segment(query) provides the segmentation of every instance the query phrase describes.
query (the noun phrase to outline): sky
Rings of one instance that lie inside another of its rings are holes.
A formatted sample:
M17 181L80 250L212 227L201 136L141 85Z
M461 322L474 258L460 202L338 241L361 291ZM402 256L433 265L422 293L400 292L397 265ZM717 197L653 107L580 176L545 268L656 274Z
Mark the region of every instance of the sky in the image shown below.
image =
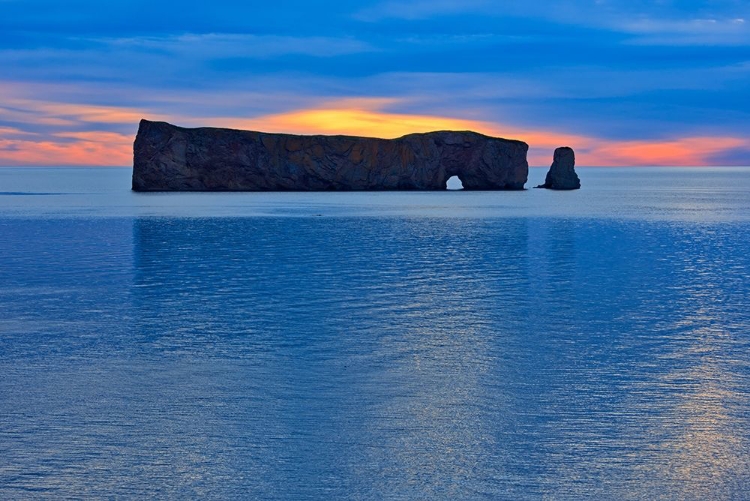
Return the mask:
M132 143L141 117L186 126L210 126L308 134L347 134L386 137L444 129L470 130L528 142L530 165L549 166L554 148L571 145L581 166L698 165L750 165L750 0L681 1L653 0L492 1L486 0L376 0L357 2L280 0L260 2L200 1L0 0L0 166L132 165Z

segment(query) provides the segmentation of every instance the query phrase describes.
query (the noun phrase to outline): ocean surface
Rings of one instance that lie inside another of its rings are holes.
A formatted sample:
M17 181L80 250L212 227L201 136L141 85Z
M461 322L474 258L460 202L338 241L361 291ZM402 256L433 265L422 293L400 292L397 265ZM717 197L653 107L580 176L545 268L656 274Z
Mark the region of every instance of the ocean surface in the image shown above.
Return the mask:
M582 191L489 192L132 194L129 169L5 169L0 169L0 499L564 499L750 499L750 168L579 169ZM542 183L546 169L532 169L527 187Z

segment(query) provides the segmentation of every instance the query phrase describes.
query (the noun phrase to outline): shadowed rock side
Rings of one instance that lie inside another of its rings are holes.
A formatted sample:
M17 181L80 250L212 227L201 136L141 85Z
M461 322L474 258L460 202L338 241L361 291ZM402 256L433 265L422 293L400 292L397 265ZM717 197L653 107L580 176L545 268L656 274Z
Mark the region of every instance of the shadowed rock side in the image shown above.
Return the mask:
M552 164L546 176L545 183L535 188L544 188L556 190L572 190L581 188L580 180L574 169L575 163L575 157L573 149L569 147L560 147L555 150Z
M134 145L134 161L132 189L136 191L267 191L444 190L448 179L456 174L467 190L523 190L528 175L527 144L519 141L494 138L471 132L437 132L409 135L393 140L343 136L304 136L211 128L186 129L162 122L142 120Z

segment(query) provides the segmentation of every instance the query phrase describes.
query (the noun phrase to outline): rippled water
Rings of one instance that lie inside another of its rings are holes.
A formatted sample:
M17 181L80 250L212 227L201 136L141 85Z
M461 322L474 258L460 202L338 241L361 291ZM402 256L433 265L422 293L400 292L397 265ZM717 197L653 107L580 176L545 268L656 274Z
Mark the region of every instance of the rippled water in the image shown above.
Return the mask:
M748 499L750 482L750 169L696 170L641 169L631 170L581 169L583 188L580 192L313 194L134 194L128 191L128 170L0 170L0 499L50 498L467 499Z

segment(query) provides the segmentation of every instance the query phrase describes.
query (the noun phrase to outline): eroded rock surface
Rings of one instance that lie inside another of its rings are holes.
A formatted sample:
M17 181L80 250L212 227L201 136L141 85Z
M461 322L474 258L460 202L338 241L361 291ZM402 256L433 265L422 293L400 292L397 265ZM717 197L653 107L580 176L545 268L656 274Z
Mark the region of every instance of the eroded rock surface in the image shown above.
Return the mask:
M581 188L580 180L574 169L575 165L575 155L573 149L569 147L560 147L555 150L552 164L546 176L545 183L535 188L544 188L556 190L572 190Z
M186 129L166 123L142 120L134 145L134 161L132 189L136 191L267 191L444 190L448 179L456 174L466 190L521 190L528 178L527 143L491 137L476 133L448 131L409 135L393 140L345 136L305 136L210 128Z

